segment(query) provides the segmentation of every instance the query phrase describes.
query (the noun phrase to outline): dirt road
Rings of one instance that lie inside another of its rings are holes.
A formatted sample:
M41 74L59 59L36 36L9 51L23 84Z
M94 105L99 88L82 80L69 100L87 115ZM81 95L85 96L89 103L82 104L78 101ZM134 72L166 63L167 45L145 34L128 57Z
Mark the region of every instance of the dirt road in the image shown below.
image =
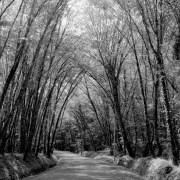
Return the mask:
M29 177L24 179L25 180L143 180L139 176L133 173L122 167L103 162L97 161L90 158L81 157L81 156L68 152L54 151L55 155L59 157L58 165L53 168L49 169L49 170L38 175Z

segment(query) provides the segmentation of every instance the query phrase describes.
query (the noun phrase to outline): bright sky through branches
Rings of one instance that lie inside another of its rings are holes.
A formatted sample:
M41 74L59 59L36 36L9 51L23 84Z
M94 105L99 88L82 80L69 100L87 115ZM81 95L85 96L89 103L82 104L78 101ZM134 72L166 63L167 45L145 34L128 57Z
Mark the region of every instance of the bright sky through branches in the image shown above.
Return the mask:
M88 0L71 0L69 4L69 6L72 12L73 16L73 20L71 28L72 31L74 31L74 33L80 35L82 33L83 29L83 25L85 21L86 17L86 15L87 15L85 11L86 11L88 4Z

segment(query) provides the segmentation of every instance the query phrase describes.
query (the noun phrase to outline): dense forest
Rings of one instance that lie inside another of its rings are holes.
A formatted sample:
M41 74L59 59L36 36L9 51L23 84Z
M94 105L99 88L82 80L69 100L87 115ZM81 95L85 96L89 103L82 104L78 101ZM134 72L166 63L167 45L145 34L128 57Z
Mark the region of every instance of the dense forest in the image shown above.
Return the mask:
M14 152L23 153L25 160L29 152L37 155L41 151L49 157L55 147L62 150L70 150L76 152L81 150L98 151L107 148L113 149L115 143L118 154L127 154L132 157L160 156L173 158L174 164L178 164L180 159L179 122L180 99L179 95L180 75L180 1L173 0L61 0L0 0L0 150L1 154Z

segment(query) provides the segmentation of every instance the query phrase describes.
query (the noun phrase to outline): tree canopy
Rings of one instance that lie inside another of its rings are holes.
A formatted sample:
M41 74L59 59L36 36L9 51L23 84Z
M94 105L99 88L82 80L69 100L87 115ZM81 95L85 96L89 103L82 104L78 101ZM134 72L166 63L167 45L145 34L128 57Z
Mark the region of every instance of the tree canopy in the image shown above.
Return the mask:
M28 153L38 154L41 150L50 157L54 147L64 150L70 150L74 151L89 150L97 151L108 147L112 150L116 142L117 153L127 154L132 157L147 156L160 156L167 157L172 156L175 164L179 164L179 115L179 95L180 77L179 73L180 47L180 3L175 0L135 0L131 1L123 0L103 0L99 1L91 0L33 0L29 1L25 0L1 0L0 5L0 138L0 153L11 152L23 153L25 160Z

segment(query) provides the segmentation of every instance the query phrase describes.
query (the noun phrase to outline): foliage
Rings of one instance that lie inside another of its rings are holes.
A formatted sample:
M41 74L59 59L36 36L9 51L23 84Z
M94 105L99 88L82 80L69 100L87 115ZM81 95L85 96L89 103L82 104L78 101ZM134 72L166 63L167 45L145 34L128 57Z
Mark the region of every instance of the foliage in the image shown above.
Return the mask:
M0 111L1 115L0 124L0 153L19 151L24 154L24 159L26 159L28 152L34 152L37 156L39 151L43 149L44 153L50 156L52 152L57 128L61 123L67 103L81 78L81 71L74 65L74 61L71 57L75 52L75 48L74 43L66 32L67 28L66 24L62 24L64 16L67 15L67 0L57 0L50 2L46 0L38 1L34 0L30 2L22 0L21 3L11 4L4 4L2 1L2 11L1 22L6 22L6 19L11 20L9 27L4 23L1 24L1 49L0 53L2 70L1 77L1 82ZM15 17L7 18L8 8L15 12L14 8L17 9Z
M29 151L33 152L37 155L41 148L49 157L52 152L54 145L60 149L76 151L87 150L101 150L107 147L116 151L120 154L128 154L132 157L141 156L171 156L175 164L179 164L179 86L180 82L179 73L180 16L179 14L180 4L173 0L135 0L131 1L123 0L110 1L104 0L98 1L90 0L77 2L62 0L49 1L45 0L37 1L29 1L23 0L15 5L13 1L1 2L0 24L0 133L1 153L17 151L24 153L25 159ZM79 11L83 14L73 19L72 15ZM80 4L82 5L82 9L76 10Z

